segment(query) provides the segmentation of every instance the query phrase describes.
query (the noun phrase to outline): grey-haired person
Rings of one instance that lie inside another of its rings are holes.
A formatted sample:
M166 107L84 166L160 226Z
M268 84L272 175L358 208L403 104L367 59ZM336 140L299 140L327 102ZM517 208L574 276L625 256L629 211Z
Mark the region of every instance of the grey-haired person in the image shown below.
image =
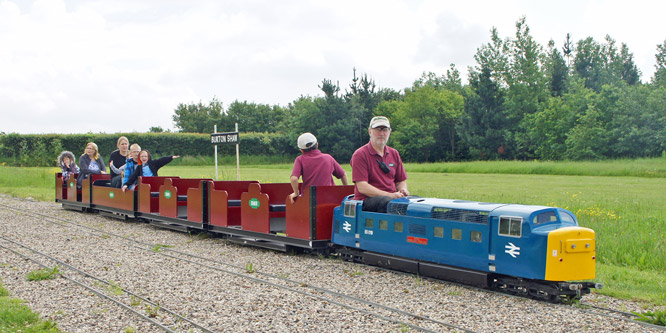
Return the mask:
M378 116L371 119L368 130L370 139L368 143L355 151L350 162L352 169L352 179L355 184L355 200L364 200L363 207L364 211L386 212L387 206L390 200L410 195L407 186L407 176L399 152L387 145L391 132L390 120L383 116Z

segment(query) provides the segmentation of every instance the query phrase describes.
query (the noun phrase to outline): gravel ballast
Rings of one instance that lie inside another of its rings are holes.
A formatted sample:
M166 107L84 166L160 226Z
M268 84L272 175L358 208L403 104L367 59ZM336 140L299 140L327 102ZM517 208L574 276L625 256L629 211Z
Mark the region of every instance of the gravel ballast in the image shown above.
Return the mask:
M0 235L49 255L112 284L113 288L59 266L62 273L118 299L149 318L155 307L135 297L118 292L119 287L160 305L154 318L175 331L199 331L196 327L161 310L167 308L212 331L231 332L340 332L402 332L416 330L411 325L434 331L458 330L446 326L389 311L380 307L333 296L325 291L332 291L473 331L483 332L514 331L548 332L599 331L645 332L662 330L598 314L576 307L557 305L482 291L446 282L436 281L337 260L309 255L293 255L232 244L222 239L165 230L144 223L126 222L97 215L63 210L59 204L0 196ZM54 321L61 330L69 332L157 332L162 330L123 308L64 278L27 282L26 274L42 267L0 247L0 270L4 287L44 318ZM584 298L584 302L625 311L644 311L640 304L592 294ZM26 250L19 251L51 267L57 264ZM190 257L188 262L174 250L217 261L216 263ZM62 221L103 229L103 233L84 229ZM48 222L49 218L34 215L41 214L61 220L58 224ZM122 236L151 245L142 245L116 236ZM3 240L0 245L19 249ZM218 268L213 269L198 265L194 261Z

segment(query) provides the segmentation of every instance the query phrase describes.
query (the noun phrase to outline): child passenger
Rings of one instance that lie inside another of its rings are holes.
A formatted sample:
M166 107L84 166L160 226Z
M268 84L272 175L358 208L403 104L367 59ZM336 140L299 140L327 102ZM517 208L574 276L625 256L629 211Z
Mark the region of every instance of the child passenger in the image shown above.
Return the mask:
M343 185L348 185L346 173L331 155L322 153L318 148L318 143L316 137L310 132L301 134L297 141L297 145L302 154L296 158L290 179L293 191L289 197L292 204L295 198L301 195L298 186L299 179L302 175L303 183L302 187L303 191L310 186L314 186L335 185L332 175L341 180Z
M124 165L120 169L119 167L119 172L122 176L121 183L117 184L117 187L121 187L127 183L131 174L132 174L137 167L139 162L139 155L141 151L141 147L136 143L135 143L130 146L129 150L129 154L127 159ZM129 189L133 191L134 185L128 185Z
M73 153L69 151L62 151L58 158L58 163L61 168L62 172L63 185L65 185L69 178L70 174L74 174L79 173L79 168L75 162L75 157Z
M142 150L139 155L138 165L132 173L125 184L123 184L121 188L124 193L131 185L135 184L140 176L147 177L158 176L158 170L165 165L171 162L172 160L180 157L179 155L167 156L154 160L151 158L151 154L146 150Z

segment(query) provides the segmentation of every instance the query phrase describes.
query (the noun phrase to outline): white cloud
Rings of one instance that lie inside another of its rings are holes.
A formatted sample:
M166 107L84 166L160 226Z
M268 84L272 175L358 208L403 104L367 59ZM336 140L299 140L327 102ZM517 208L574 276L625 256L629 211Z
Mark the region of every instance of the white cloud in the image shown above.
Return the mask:
M638 2L628 4L617 1L565 1L549 4L522 0L506 1L410 1L406 0L368 1L251 1L121 0L112 2L99 0L0 0L0 110L0 131L26 133L61 133L145 131L151 126L172 127L171 117L177 104L210 100L214 95L226 105L236 99L284 105L302 95L321 95L318 86L324 78L339 81L343 91L349 83L353 68L374 78L380 86L398 90L408 86L424 72L432 71L442 75L452 62L465 74L467 66L474 65L473 56L477 48L488 42L490 28L497 27L501 36L513 36L516 20L525 14L534 38L544 46L552 37L560 46L567 32L572 32L575 41L590 35L599 41L608 33L620 43L627 43L644 75L644 82L652 75L656 45L663 42L664 22L658 18L664 5Z

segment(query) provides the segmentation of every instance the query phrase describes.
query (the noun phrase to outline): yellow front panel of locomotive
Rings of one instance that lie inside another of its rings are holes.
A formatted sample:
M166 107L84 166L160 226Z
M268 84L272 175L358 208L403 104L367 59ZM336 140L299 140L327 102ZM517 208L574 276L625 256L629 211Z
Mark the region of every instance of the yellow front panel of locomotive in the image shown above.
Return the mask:
M595 239L570 239L565 241L565 251L569 253L588 252L595 250Z
M555 230L549 233L547 251L545 280L552 281L566 281L595 279L595 269L596 260L595 245L595 232L591 229L580 227L568 227Z

